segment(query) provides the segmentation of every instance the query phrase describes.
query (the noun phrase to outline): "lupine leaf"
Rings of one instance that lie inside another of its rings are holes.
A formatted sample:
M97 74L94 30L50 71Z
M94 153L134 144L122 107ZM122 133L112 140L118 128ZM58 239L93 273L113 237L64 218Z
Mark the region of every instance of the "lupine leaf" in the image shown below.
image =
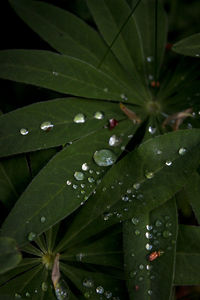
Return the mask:
M63 145L89 134L99 129L108 124L109 119L123 120L126 117L120 109L118 104L110 103L103 104L102 102L71 98L64 98L62 99L56 99L51 101L38 103L14 111L0 117L0 156L6 156L18 153L33 151ZM83 114L85 119L84 123L75 123L74 119L77 114ZM50 127L48 131L41 130L41 125L45 122L49 122L54 127ZM26 129L28 132L27 136L20 134L20 129ZM99 111L100 119L95 119L94 114Z
M120 122L112 131L105 128L91 134L75 142L71 145L66 147L51 160L34 179L18 201L3 225L2 235L15 236L20 246L28 242L28 234L32 232L38 234L43 232L56 223L71 213L81 205L88 198L95 188L98 181L109 168L109 166L105 167L99 166L93 161L93 156L96 150L108 149L113 158L113 162L124 150L123 146L127 144L131 134L136 130L137 126L133 124L130 120ZM114 146L109 146L109 141L110 137L115 135L120 143ZM80 176L85 178L80 181L74 178L75 172L81 172ZM82 166L86 162L91 170L82 170ZM119 136L122 131L125 136ZM16 221L18 225L16 228Z
M175 265L176 242L177 232L177 214L175 200L168 200L166 204L148 213L136 215L133 211L133 217L131 220L124 222L124 245L125 265L125 269L130 299L155 299L168 300L172 291L173 277ZM149 256L156 251L163 251L164 254L152 261L149 261Z
M4 238L0 238L0 266L1 264L0 274L4 273L9 270L14 268L20 261L22 257L21 258L21 254L18 249L15 240L7 237L2 237Z
M197 33L181 40L173 45L172 50L180 54L185 55L196 57L200 57L200 33Z
M58 246L56 250L62 249L66 245L72 244L76 241L83 238L82 231L99 216L102 215L102 222L104 222L103 213L111 214L106 223L110 221L111 225L123 220L128 219L132 217L132 212L138 213L143 212L148 212L162 204L168 200L185 185L189 177L199 163L200 155L198 148L200 141L200 132L197 128L192 130L183 130L159 136L147 141L138 147L137 149L130 153L112 168L105 176L102 182L98 187L96 192L84 206L69 228L65 236ZM185 148L186 150L183 155L179 153L180 148ZM88 239L87 230L86 233Z
M106 73L79 59L64 55L60 55L49 51L35 50L4 50L0 52L0 78L12 80L42 87L66 94L70 94L83 97L110 100L121 101L121 94L125 94L129 101L135 103L139 103L144 100L138 93L131 90L122 83L117 81Z

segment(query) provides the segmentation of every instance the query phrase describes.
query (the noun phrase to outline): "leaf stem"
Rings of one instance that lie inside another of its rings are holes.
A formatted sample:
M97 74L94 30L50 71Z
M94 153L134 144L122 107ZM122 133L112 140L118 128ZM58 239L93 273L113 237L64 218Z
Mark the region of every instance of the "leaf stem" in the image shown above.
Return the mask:
M98 68L100 68L108 54L121 33L125 26L128 22L131 17L137 8L141 1L142 0L138 0L136 4L132 9L130 13L125 21L122 25L120 29L114 38L112 42L108 48L100 62L97 67Z

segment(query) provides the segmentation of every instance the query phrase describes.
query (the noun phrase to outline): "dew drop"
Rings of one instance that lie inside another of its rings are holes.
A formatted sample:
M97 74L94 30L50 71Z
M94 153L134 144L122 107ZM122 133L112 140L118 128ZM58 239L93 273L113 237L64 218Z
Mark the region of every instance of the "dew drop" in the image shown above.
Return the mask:
M127 101L128 99L128 97L124 94L123 93L120 95L121 99Z
M84 294L84 298L89 299L90 297L90 293L89 292L85 292Z
M131 219L131 220L134 225L137 225L139 223L139 219L134 217Z
M168 238L172 236L172 233L171 232L166 230L167 231L163 231L163 236L164 238Z
M156 128L155 128L151 126L149 126L148 129L149 133L153 135L154 134L156 133Z
M85 122L85 118L84 114L81 113L77 114L74 118L74 122L77 123L84 123Z
M92 279L84 279L82 284L83 284L84 287L91 288L94 286L94 283Z
M172 161L168 160L164 163L168 166L171 166L172 165Z
M121 200L122 198L122 201L126 202L130 199L129 198L127 195L123 195L125 196L122 196Z
M152 295L153 291L152 293L152 290L148 290L147 294L148 292L148 295Z
M131 271L130 274L130 278L134 278L137 274L137 272L135 271Z
M140 235L140 231L139 230L135 230L135 235L138 235L136 236Z
M162 226L162 222L158 219L157 221L156 219L155 226L157 227L161 227Z
M184 148L180 148L178 152L180 155L183 155L188 151Z
M89 169L89 167L87 163L83 163L82 166L82 170L84 171L88 171Z
M28 297L30 297L30 293L28 292L26 292L25 296Z
M140 264L139 267L140 270L143 270L144 269L144 265Z
M147 239L151 239L152 238L152 234L148 232L146 232L145 235Z
M110 299L112 297L112 293L109 291L105 291L104 295L106 299Z
M99 111L97 111L96 113L95 111L94 118L100 120L104 118L104 113Z
M135 183L134 185L133 183L133 188L137 190L140 188L140 183Z
M148 250L151 250L152 249L152 245L148 243L147 243L145 247L147 251Z
M151 56L147 56L149 57L146 57L147 62L152 62L153 61L153 57Z
M154 177L154 173L152 172L146 171L145 173L145 177L148 179L152 179Z
M152 269L152 266L148 264L147 264L146 268L148 271Z
M143 281L143 277L141 275L138 279L139 281Z
M41 130L45 131L49 131L52 127L53 128L54 125L49 121L47 121L43 122L40 126Z
M146 229L149 231L151 231L153 227L150 225L146 225Z
M165 226L168 228L172 226L172 223L171 222L167 222Z
M15 298L20 299L21 297L21 295L17 293L15 293Z
M46 282L43 282L42 285L42 289L45 293L48 289L48 286Z
M88 182L91 183L95 182L95 179L92 177L88 177Z
M104 292L104 288L102 286L98 286L96 289L96 293L99 294L103 294Z
M96 151L93 156L95 163L99 166L109 166L114 164L117 159L117 157L111 150L103 149L102 150Z
M108 88L106 88L108 87L104 88L104 92L108 92Z
M27 135L29 132L27 129L23 128L20 129L20 134L23 135Z
M32 232L31 231L28 235L28 239L29 241L33 241L36 237L36 233Z
M127 193L130 194L131 194L132 190L131 192L131 189L127 189Z
M79 181L83 180L84 178L84 174L82 172L76 171L74 174L75 179Z
M69 180L67 180L66 183L67 185L71 185L71 181Z
M73 184L73 189L77 189L79 187L75 184Z
M162 151L161 150L157 150L156 153L157 155L161 155L162 153Z
M114 147L118 146L121 142L121 139L116 136L117 135L112 135L109 139L109 145Z
M82 262L83 259L86 255L83 253L80 253L76 254L76 259L78 262Z
M40 219L41 223L45 223L46 221L46 219L43 215Z
M53 71L52 73L54 76L58 76L58 72Z

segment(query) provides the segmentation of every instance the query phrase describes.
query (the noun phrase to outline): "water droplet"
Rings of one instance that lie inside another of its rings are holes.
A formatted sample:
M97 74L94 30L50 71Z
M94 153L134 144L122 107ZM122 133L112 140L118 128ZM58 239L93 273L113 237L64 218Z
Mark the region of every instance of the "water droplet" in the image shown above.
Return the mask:
M71 185L71 181L69 180L67 180L66 183L67 185Z
M172 161L168 160L164 163L168 166L171 166L172 165Z
M129 199L130 198L126 195L122 196L121 200L122 198L122 202L123 201L127 202Z
M73 189L77 189L79 187L75 184L73 184Z
M140 270L143 270L144 269L144 265L140 264L139 267Z
M104 295L106 299L110 299L112 297L112 293L109 291L105 291Z
M135 257L135 254L133 253L130 254L132 255L130 256Z
M178 152L180 155L183 155L188 151L184 148L180 148Z
M128 97L124 94L123 93L120 95L121 99L127 101L128 99Z
M82 262L82 260L86 255L83 253L80 253L76 254L76 259L78 262Z
M89 292L85 292L84 294L84 298L89 299L90 297L90 293Z
M91 183L95 182L95 179L93 177L89 177L88 180L89 183Z
M137 272L135 271L131 271L130 274L130 278L134 278L137 274Z
M94 285L94 283L92 279L84 279L83 282L83 286L89 288L93 287Z
M27 135L29 132L27 129L23 128L20 129L20 134L23 135Z
M162 222L158 219L157 221L156 219L155 226L158 227L162 226Z
M139 223L139 219L134 217L131 219L131 220L134 225L137 225Z
M140 188L140 183L135 183L134 185L133 183L133 188L137 190Z
M15 293L15 298L19 299L20 297L21 299L21 295L17 293Z
M46 282L43 282L42 285L42 290L46 292L48 290L48 286Z
M99 111L97 111L96 113L95 111L94 118L100 120L104 118L104 113Z
M148 243L147 243L145 247L147 250L151 250L152 249L152 245Z
M109 145L114 147L118 146L121 142L121 139L116 136L117 135L112 135L109 139Z
M155 275L151 275L150 278L152 280L156 279L155 278Z
M84 114L81 113L77 114L74 118L74 122L77 123L84 123L85 122L85 118Z
M89 167L87 163L83 163L85 164L82 164L82 170L84 171L88 171L89 169Z
M106 88L108 87L104 88L104 92L108 92L108 88Z
M156 128L155 128L151 126L150 127L149 125L148 130L150 134L155 134L156 132Z
M28 297L30 297L30 293L28 292L26 292L25 296Z
M54 125L49 121L47 121L43 122L40 126L41 130L45 131L49 131L52 127L53 128Z
M147 62L152 62L153 61L153 57L151 56L147 56L149 57L146 57Z
M172 226L172 223L171 222L167 222L165 226L168 228Z
M157 155L161 155L162 153L162 151L161 150L157 150L156 153Z
M145 173L145 177L148 179L152 179L154 177L154 173L152 172L146 171Z
M103 294L104 292L104 288L102 286L98 286L96 289L96 293L99 294Z
M74 174L75 179L79 181L83 180L84 178L84 174L81 172L76 171Z
M146 268L148 271L152 269L152 266L148 264L147 264Z
M46 221L46 219L43 215L40 219L41 223L45 223Z
M148 232L146 232L145 235L147 239L151 239L152 238L152 234Z
M102 150L96 151L93 156L95 163L99 166L109 166L114 164L117 159L116 155L111 150L103 149Z
M152 295L153 291L152 293L152 290L148 290L147 294L148 292L148 295Z
M54 76L58 76L58 72L53 71L52 73Z
M141 275L138 279L139 281L143 281L143 277Z
M131 194L132 190L131 192L131 189L127 189L127 193L130 194Z
M196 57L200 57L200 54L195 54Z
M139 230L135 230L135 235L140 235L140 231Z
M163 236L164 238L168 238L172 236L172 233L169 231L163 231Z
M31 231L28 235L28 239L29 241L33 241L36 237L36 233L32 232Z
M146 229L149 231L151 231L153 227L150 225L146 225Z

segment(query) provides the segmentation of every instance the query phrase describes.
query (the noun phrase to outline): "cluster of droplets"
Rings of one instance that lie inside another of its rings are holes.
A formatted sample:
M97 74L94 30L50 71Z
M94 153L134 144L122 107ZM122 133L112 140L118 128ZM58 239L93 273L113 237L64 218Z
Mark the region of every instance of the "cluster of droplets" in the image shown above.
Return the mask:
M26 291L22 293L24 294L23 295L19 293L15 293L14 297L17 299L20 299L25 296L27 298L32 298L32 296L30 292ZM48 286L47 282L42 282L41 287L40 287L42 291L43 292L47 292L49 287ZM35 294L38 294L38 289L36 289L32 292ZM50 288L53 289L53 287L54 286L50 285Z
M97 296L104 296L104 299L120 300L120 298L115 296L113 298L113 294L112 292L107 290L101 285L99 285L95 286L95 284L93 280L89 278L87 278L83 280L82 284L84 288L84 297L87 299L91 298L94 294ZM101 297L100 299L102 299Z

